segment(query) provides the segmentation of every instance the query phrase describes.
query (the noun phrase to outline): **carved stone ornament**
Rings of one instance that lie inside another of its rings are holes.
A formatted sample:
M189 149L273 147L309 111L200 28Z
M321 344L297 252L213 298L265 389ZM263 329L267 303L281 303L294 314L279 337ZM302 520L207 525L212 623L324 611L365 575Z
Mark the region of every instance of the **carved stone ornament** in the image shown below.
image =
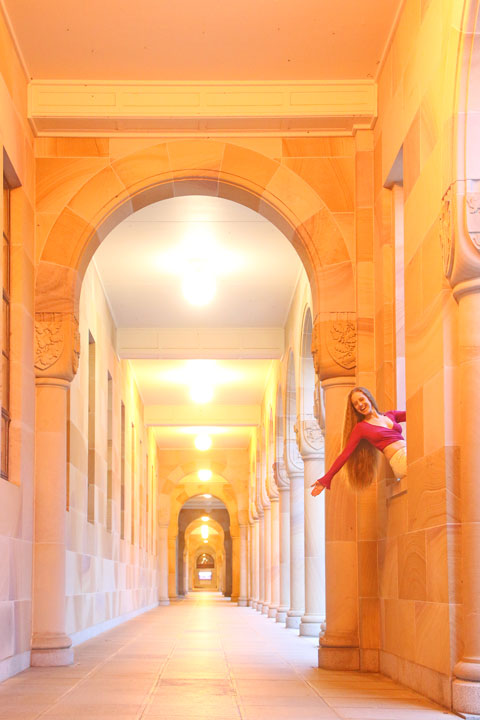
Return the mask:
M466 207L466 217L468 232L474 246L478 250L480 250L480 193L476 192L466 193L465 199Z
M317 380L315 387L314 400L314 415L323 433L325 430L325 413L324 392L322 387L320 381Z
M453 192L451 186L442 199L442 206L440 216L440 237L442 249L443 267L446 278L450 278L452 272L454 256L454 223L453 214L454 210L453 203Z
M351 369L355 367L356 363L356 356L357 334L355 322L349 318L347 313L332 313L333 317L329 319L326 341L327 349L332 359L340 366L346 369Z
M320 457L324 457L324 439L322 431L316 419L312 416L306 416L303 418L299 418L295 427L297 437L297 441L300 453L303 459L314 456Z
M292 439L293 440L286 440L284 444L284 461L287 473L290 475L294 473L303 473L304 466L303 465L303 461L298 448L297 441Z
M43 371L49 368L58 361L62 353L64 345L64 339L63 316L61 313L56 313L42 312L35 315L35 368Z
M285 466L283 462L275 462L272 467L273 467L274 476L276 484L279 490L284 490L289 489L290 485L289 479L286 470Z
M80 354L81 345L80 344L80 339L79 324L77 318L74 317L74 330L73 351L72 366L73 372L75 375L78 369Z
M77 318L71 313L49 312L36 312L35 319L34 364L37 378L53 378L69 382L73 379L78 367L80 348L80 338Z

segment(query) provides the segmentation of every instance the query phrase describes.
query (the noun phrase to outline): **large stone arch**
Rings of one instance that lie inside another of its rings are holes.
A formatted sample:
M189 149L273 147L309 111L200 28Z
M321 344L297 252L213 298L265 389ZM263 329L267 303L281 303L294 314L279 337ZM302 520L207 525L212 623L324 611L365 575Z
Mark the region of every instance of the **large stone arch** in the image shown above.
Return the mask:
M355 310L354 274L352 263L341 230L329 209L311 186L294 172L276 161L250 149L217 140L190 139L163 142L112 161L88 179L63 207L54 220L39 253L35 288L37 313L63 313L76 316L83 276L95 251L108 233L121 221L133 212L153 202L179 195L206 194L233 200L258 212L279 228L296 249L303 263L310 281L315 314L333 312L351 312Z

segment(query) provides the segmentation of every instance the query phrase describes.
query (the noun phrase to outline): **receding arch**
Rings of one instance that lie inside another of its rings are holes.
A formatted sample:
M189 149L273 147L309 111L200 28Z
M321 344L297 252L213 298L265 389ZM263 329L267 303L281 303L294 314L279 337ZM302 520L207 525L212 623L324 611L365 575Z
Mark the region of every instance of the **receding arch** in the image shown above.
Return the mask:
M216 140L192 139L163 142L115 160L91 177L69 201L55 219L42 248L36 278L36 310L77 313L80 290L85 271L96 249L110 231L133 212L154 202L179 195L206 194L233 200L258 212L274 224L294 246L302 261L310 281L315 312L354 311L355 303L353 266L341 231L333 215L312 187L294 172L276 161L252 150Z

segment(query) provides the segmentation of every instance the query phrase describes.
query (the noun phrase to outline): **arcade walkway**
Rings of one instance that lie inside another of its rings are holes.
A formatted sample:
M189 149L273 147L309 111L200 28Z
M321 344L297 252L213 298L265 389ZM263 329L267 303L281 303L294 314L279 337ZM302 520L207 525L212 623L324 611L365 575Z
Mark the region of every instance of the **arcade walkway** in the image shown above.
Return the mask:
M170 606L153 610L76 648L76 663L69 667L30 669L0 685L0 720L60 719L65 720L185 720L189 719L228 720L310 720L328 718L383 720L432 720L454 716L409 690L377 675L320 671L315 667L316 653L314 639L301 637L248 608L239 608L225 601L221 596L201 593Z

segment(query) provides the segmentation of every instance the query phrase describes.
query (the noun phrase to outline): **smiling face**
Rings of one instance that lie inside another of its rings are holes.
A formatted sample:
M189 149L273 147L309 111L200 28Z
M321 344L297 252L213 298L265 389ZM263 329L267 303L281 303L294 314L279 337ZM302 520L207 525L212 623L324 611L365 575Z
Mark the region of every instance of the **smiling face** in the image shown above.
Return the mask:
M373 408L371 402L367 396L361 391L358 390L353 392L350 399L353 406L356 411L360 414L366 417L372 413Z

